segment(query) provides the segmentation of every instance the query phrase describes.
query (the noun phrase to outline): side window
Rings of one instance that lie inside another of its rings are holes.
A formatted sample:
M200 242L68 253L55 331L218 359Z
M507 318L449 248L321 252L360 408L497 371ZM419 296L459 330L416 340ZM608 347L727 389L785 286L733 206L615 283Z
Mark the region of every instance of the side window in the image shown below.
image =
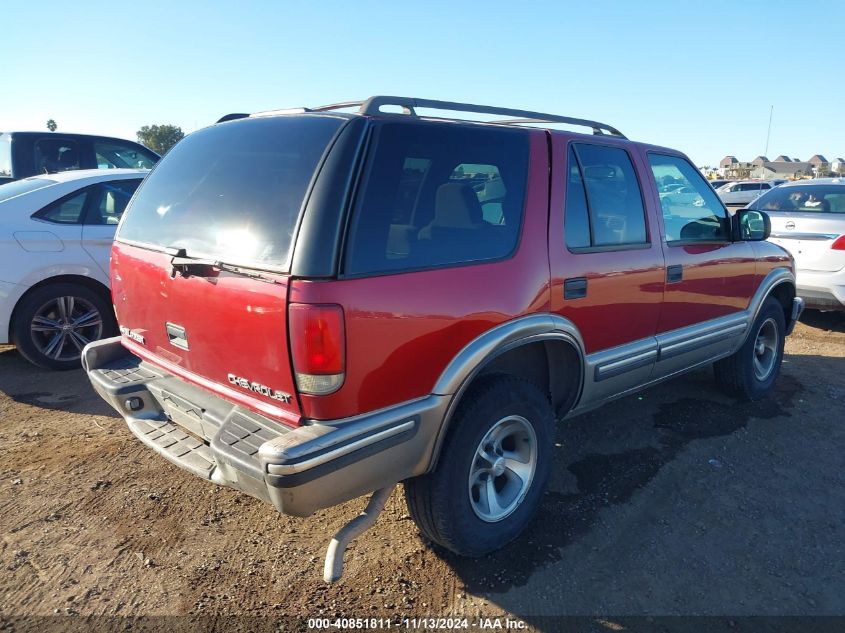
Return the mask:
M649 153L648 157L655 179L658 183L667 176L682 184L690 193L660 192L660 198L667 243L697 241L728 241L729 229L727 212L718 197L697 169L684 159L673 156Z
M615 147L578 143L571 146L569 152L569 167L564 227L566 244L569 248L600 247L620 247L647 244L645 215L641 192L633 165L626 151Z
M37 140L34 149L34 159L36 172L40 174L51 173L80 169L80 153L77 141L66 139L51 139Z
M589 216L585 187L578 162L571 145L568 154L568 175L565 206L564 223L565 242L567 247L571 249L590 247L591 243Z
M117 225L130 199L141 182L141 179L134 179L102 183L97 188L97 201L92 204L85 223L91 225Z
M93 144L98 169L125 168L136 168L149 169L153 167L155 163L152 157L142 152L136 147L110 142L99 142L95 141Z
M82 223L82 214L90 191L86 189L56 202L35 213L32 217L40 219L49 222L61 224L78 224Z
M503 258L512 253L516 246L522 221L528 162L528 138L524 130L501 130L467 126L404 122L382 124L377 129L346 243L345 273L353 275L413 270Z

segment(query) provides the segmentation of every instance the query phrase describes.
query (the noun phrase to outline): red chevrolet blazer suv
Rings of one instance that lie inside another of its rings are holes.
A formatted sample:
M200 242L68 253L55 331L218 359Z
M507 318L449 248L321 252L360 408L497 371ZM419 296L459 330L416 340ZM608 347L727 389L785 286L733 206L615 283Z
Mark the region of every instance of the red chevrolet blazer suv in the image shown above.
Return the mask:
M795 294L794 264L787 252L766 240L771 227L764 211L741 210L732 216L687 157L677 151L628 140L614 128L598 122L519 110L399 97L374 97L364 102L235 116L189 135L169 152L143 182L123 216L111 254L111 288L121 336L88 344L82 362L95 389L124 417L135 436L159 455L198 476L260 498L284 513L301 516L376 490L363 519L335 539L342 546L374 519L393 485L402 481L410 513L426 538L461 555L477 556L501 547L521 532L537 510L550 472L554 431L572 416L696 368L713 364L717 384L741 399L765 398L778 376L785 342L804 305ZM454 119L461 112L501 121ZM587 134L558 129L562 126L586 128Z

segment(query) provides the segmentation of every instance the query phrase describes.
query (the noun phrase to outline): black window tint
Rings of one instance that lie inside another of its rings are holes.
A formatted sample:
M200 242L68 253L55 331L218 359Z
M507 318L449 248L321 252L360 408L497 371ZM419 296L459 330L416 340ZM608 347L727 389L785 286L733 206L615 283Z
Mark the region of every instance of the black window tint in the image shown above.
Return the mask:
M673 192L660 192L660 198L667 243L682 241L723 241L729 239L727 214L717 195L696 168L680 157L649 153L649 162L656 181L660 183L669 179L682 184L687 193Z
M83 190L48 206L36 213L34 217L50 222L62 224L76 224L82 222L82 214L88 194L88 190Z
M587 201L583 178L573 149L570 147L568 154L568 176L566 194L564 225L565 241L568 248L579 248L590 247L591 243Z
M120 168L134 168L151 169L157 161L153 155L136 146L103 141L95 141L93 145L97 165L99 169Z
M80 168L80 153L77 141L66 139L43 139L35 142L34 158L36 171L41 174L48 173L54 173L71 170L76 170Z
M97 201L92 205L85 224L104 225L117 225L131 197L140 184L141 179L134 179L108 182L99 185Z
M528 160L528 138L524 131L423 123L384 123L375 130L375 140L347 242L346 274L361 274L426 268L466 262L498 259L509 255L516 246L522 220Z
M631 161L626 151L613 147L579 143L573 145L581 170L586 189L592 235L592 246L619 246L647 243L644 209L638 181Z
M239 265L280 269L287 267L294 232L308 186L328 145L343 123L343 118L319 115L303 115L240 119L209 127L189 135L174 146L145 180L128 209L118 232L118 239L161 247L184 248L190 257L206 258Z

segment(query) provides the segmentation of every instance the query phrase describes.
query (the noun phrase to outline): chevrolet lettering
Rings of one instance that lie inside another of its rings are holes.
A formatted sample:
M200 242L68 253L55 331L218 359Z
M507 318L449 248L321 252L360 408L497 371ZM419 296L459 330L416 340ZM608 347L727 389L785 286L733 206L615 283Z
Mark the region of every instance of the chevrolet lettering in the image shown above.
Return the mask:
M230 383L237 386L285 403L290 405L291 399L291 395L282 391L272 389L264 385L230 373L227 376Z

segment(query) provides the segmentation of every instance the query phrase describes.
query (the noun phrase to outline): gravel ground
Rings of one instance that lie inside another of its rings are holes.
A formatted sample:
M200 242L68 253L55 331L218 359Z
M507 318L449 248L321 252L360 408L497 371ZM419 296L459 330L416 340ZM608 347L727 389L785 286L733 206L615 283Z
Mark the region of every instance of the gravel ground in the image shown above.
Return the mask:
M400 490L395 492L375 527L351 545L343 581L330 587L321 581L322 554L332 534L365 505L362 498L303 520L281 516L268 506L239 493L209 485L172 466L142 446L90 388L82 372L50 373L31 368L12 348L0 348L0 615L260 615L414 617L429 615L514 616L541 628L547 615L845 615L845 478L842 458L845 433L845 316L810 312L788 342L782 374L775 393L761 404L739 404L716 391L709 371L697 372L569 421L559 431L555 471L539 517L517 543L478 561L460 560L423 542L408 515Z

